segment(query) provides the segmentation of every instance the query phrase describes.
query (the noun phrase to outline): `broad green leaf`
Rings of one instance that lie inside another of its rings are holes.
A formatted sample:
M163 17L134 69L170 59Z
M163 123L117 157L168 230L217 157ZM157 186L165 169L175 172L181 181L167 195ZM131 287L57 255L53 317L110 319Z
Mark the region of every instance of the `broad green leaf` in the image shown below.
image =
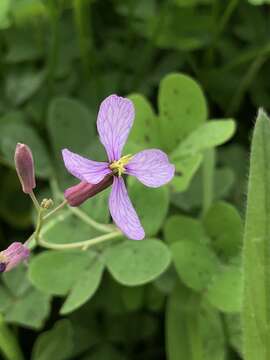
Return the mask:
M242 308L243 279L242 270L239 266L232 265L226 267L218 274L214 278L206 291L205 295L210 304L211 304L219 310L223 312L233 313L234 312L240 312Z
M170 184L170 186L173 190L177 192L181 192L185 191L188 187L191 181L194 174L195 174L199 167L203 158L201 154L196 154L194 155L177 159L177 161L173 161L176 171L175 170L175 175Z
M99 259L98 255L89 252L90 257L92 257L87 267L81 275L79 279L71 290L66 300L61 308L60 313L65 314L69 313L81 306L93 296L98 288L101 281L104 268L104 264Z
M242 244L243 224L241 217L239 213L236 208L228 203L224 202L218 202L213 205L205 215L203 221L206 231L209 236L212 240L212 244L217 253L226 258L236 255L240 252Z
M7 288L15 297L19 297L27 292L31 286L31 284L29 280L26 275L26 268L23 263L19 266L18 266L10 271L3 274L2 277L4 283Z
M34 286L48 294L57 295L66 295L74 285L80 278L91 261L91 258L87 252L73 250L68 251L46 251L34 257L29 266L29 277Z
M177 360L181 359L196 360L200 359L225 360L225 340L221 320L218 314L214 309L209 307L204 304L200 304L200 299L194 293L183 287L178 286L171 295L168 300L166 310L166 352L168 360Z
M37 72L36 70L30 69L26 69L23 71L13 71L8 73L6 85L6 95L11 103L15 106L21 105L26 101L30 99L39 89L42 85L45 79L45 72L41 71Z
M127 240L117 245L112 247L105 251L105 259L108 269L116 281L124 285L131 286L138 286L149 282L153 280L163 273L169 265L171 260L169 251L166 245L159 240L155 239L146 239L142 241L137 241Z
M143 95L137 94L130 94L129 99L133 102L135 109L135 115L134 124L128 139L128 141L131 141L142 146L142 149L147 148L156 148L160 147L160 141L158 123L158 119L154 112L151 105L148 101Z
M62 360L69 359L72 353L73 345L73 330L70 321L65 319L57 322L52 329L41 334L37 339L34 345L31 360L52 360L50 359L58 360Z
M150 34L148 22L152 25L151 34L159 25L161 28L155 38L157 46L167 49L174 49L182 51L191 51L205 47L209 42L211 38L211 12L207 8L202 12L200 8L192 7L175 7L173 8L169 7L166 13L163 9L163 23L160 25L160 20L158 16L154 17L151 19L154 24L148 21L146 28Z
M197 220L188 216L182 215L174 215L169 217L165 223L164 228L164 237L167 243L170 244L183 240L186 240L194 242L199 242L203 241L206 236L204 229L200 221Z
M270 133L270 120L263 110L259 110L252 139L250 167L245 228L243 257L244 267L244 299L243 299L244 357L247 360L253 360L258 359L265 360L269 359L270 353L270 335L269 331L270 325L270 279L269 275L270 263L270 249L269 245L270 237L269 219L270 215L270 145L269 141Z
M255 5L261 5L270 3L270 0L247 0L250 4Z
M50 297L46 294L42 293L36 289L32 287L28 279L25 266L21 265L11 271L3 274L3 281L6 285L1 294L0 308L5 319L5 321L34 329L38 329L42 327L47 317L50 310Z
M66 148L81 155L90 157L87 151L94 139L96 134L95 127L95 115L90 112L83 104L76 100L68 98L54 98L50 104L48 114L48 130L55 156L57 169L61 171L67 177L67 172L64 167L62 159L61 150Z
M206 121L207 115L207 107L204 95L199 85L191 78L182 74L175 73L168 75L161 81L158 98L159 108L159 120L162 142L164 149L170 152L176 148L189 134Z
M173 152L171 155L171 159L175 160L182 157L195 154L222 144L229 140L235 132L235 122L232 120L214 120L206 123L202 125L191 133Z
M33 288L32 288L23 295L24 296L18 297L14 297L11 305L5 312L5 320L8 322L35 329L41 329L50 311L50 297L47 295Z
M188 240L184 240L182 241L176 242L171 245L171 249L173 260L174 265L178 274L183 282L189 287L197 291L201 291L206 289L212 279L218 271L220 266L218 259L215 254L207 245L199 242L195 243Z
M129 194L132 202L138 214L147 236L152 236L156 234L162 226L168 211L169 203L169 188L164 186L159 188L149 188L140 183L137 179L130 178L129 179Z
M35 172L37 176L44 178L48 177L51 173L51 166L49 156L46 148L41 138L31 126L24 122L23 124L19 119L13 121L0 123L0 152L8 164L14 167L14 154L17 143L25 143L31 148L33 155L35 163Z

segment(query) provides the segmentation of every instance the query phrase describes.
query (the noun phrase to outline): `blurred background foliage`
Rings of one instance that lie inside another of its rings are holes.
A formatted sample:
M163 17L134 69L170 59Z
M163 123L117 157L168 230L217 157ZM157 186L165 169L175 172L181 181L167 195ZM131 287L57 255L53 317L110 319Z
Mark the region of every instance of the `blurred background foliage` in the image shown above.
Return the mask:
M125 242L104 249L101 261L96 252L67 254L47 252L32 257L29 268L21 267L1 277L0 310L0 348L5 359L61 360L66 359L99 360L139 359L198 360L240 360L242 351L240 319L242 284L240 253L241 249L246 186L247 162L250 133L258 106L270 110L270 84L268 80L270 47L269 38L270 11L267 0L46 0L0 0L0 186L0 233L1 249L13 241L25 241L33 229L34 218L30 201L21 191L13 166L13 153L17 142L26 142L33 150L38 180L38 197L59 196L59 188L63 189L73 182L61 163L60 150L65 146L99 161L105 157L94 128L99 102L112 93L131 97L136 107L135 124L127 147L130 152L147 147L160 147L167 151L176 165L177 175L170 187L149 190L129 179L130 194L149 238L146 244ZM98 234L70 212L66 210L43 230L47 240L62 243L81 240ZM82 210L98 221L106 223L110 220L107 207L108 191L82 205ZM214 148L230 139L234 132L234 123L230 119L235 119L237 130L232 140L220 148Z

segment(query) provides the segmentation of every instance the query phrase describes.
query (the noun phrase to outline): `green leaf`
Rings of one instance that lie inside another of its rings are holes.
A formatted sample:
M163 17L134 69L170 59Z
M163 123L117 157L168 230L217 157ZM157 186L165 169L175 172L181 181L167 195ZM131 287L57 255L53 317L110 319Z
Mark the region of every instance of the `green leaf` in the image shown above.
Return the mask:
M184 240L176 242L171 245L171 250L174 264L177 272L183 282L189 287L197 291L205 290L209 283L218 271L220 265L218 260L214 252L205 244L197 242L198 243L191 242L188 240Z
M243 279L242 270L239 266L232 265L226 267L218 274L215 277L212 281L205 294L208 301L219 310L225 312L231 313L232 312L240 312L242 308Z
M270 120L266 114L259 109L252 140L249 179L245 228L243 257L244 267L244 305L243 309L244 335L244 358L247 360L253 360L258 359L265 360L269 359L270 353L270 338L269 334L270 320L270 279L269 275L270 263L270 246L269 248L270 234L269 222L270 214L270 145L269 141L270 133Z
M57 295L66 295L69 291L80 278L91 261L91 258L87 252L72 250L69 251L46 251L38 255L30 262L29 269L29 277L34 286L48 294Z
M187 216L183 215L174 215L169 217L166 222L164 226L164 235L165 241L169 244L171 244L179 241L186 240L194 242L198 242L202 241L206 237L204 229L201 223L197 220Z
M130 134L128 140L137 144L141 145L141 149L148 148L156 148L160 147L160 141L158 123L158 119L154 112L151 105L148 101L143 95L137 94L130 94L129 99L133 102L135 109L135 115L134 124Z
M185 75L176 73L168 75L161 81L158 98L160 116L159 120L162 139L161 139L164 149L170 152L176 148L189 134L206 121L207 115L207 107L204 95L199 85L191 78Z
M166 245L157 239L146 239L142 241L136 241L128 240L110 248L105 251L105 259L108 269L116 281L124 285L131 286L138 286L152 281L164 272L170 263L170 254Z
M34 329L38 329L42 328L50 310L50 297L47 295L33 288L28 291L22 296L18 298L13 297L13 302L11 306L5 311L5 320L8 322L17 324Z
M27 145L31 148L33 155L35 163L35 172L37 176L44 178L48 177L51 173L51 166L49 156L46 148L41 138L32 127L25 122L23 123L20 119L15 119L12 121L4 121L0 123L0 151L6 162L13 167L15 167L14 162L14 155L17 142L28 144Z
M93 219L98 222L103 223L108 223L110 219L109 206L108 207L109 201L109 196L111 192L111 188L109 188L104 190L96 196L91 198L87 201L83 203L80 207L83 211Z
M201 163L202 159L203 158L201 154L194 154L196 155L180 158L173 162L175 166L175 175L170 184L170 186L174 191L181 192L186 191L194 175L198 169Z
M61 150L67 148L72 151L86 156L89 155L88 151L95 136L95 115L90 112L83 104L76 100L65 98L54 98L50 104L48 114L48 120L47 124L50 138L53 147L55 158L57 162L57 169L67 176L67 172L64 167L62 159Z
M81 306L90 299L95 293L101 281L104 268L104 264L100 260L97 255L93 253L93 254L89 252L90 257L92 257L89 264L71 290L66 300L61 308L60 313L64 315L69 313L73 311Z
M208 235L212 240L212 244L216 252L222 256L226 258L236 255L240 252L242 244L243 224L241 217L239 213L236 208L228 203L224 202L219 202L212 205L212 206L209 210L204 217L203 222Z
M171 295L168 300L166 310L166 352L168 360L177 360L181 359L196 360L200 359L225 360L225 339L221 321L217 312L204 304L200 304L200 299L186 288L178 286Z
M52 329L41 334L37 339L34 345L33 352L30 360L52 360L50 359L59 360L64 360L69 359L72 353L73 345L73 330L70 321L65 319L57 322Z
M191 133L173 152L170 157L174 160L186 156L195 154L222 144L229 140L233 135L235 131L235 122L232 120L218 120L216 121L212 120L202 125Z
M45 72L41 71L37 72L36 70L30 69L24 69L24 71L15 71L9 72L7 76L6 87L6 95L10 102L15 106L21 105L28 100L38 91L45 79Z
M31 286L31 284L29 280L26 275L26 268L22 263L21 265L15 268L10 271L3 274L2 278L4 283L11 293L16 297L18 297L26 293L27 291Z
M129 195L144 228L147 236L153 236L158 232L162 225L164 221L168 211L169 203L169 188L164 186L159 188L149 188L145 186L135 179L130 177L128 182L129 186Z
M262 5L270 3L270 0L247 0L250 4L255 5Z

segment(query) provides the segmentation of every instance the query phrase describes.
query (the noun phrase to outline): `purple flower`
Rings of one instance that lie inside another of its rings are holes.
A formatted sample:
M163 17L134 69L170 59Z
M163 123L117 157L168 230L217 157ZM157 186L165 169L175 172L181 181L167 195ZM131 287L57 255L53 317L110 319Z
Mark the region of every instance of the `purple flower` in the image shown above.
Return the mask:
M167 183L173 178L175 170L174 165L170 164L167 155L159 149L150 149L142 151L134 155L126 155L121 157L122 151L132 127L135 113L133 103L128 99L120 97L116 95L111 95L102 102L99 111L97 121L97 128L101 142L105 147L108 157L108 162L98 162L87 159L66 149L62 151L64 162L67 169L71 174L85 183L96 184L100 183L105 177L109 175L113 176L113 180L112 189L109 200L109 207L111 215L115 223L127 237L136 240L144 239L145 233L135 210L129 198L123 177L124 174L133 175L146 186L155 188Z
M14 242L5 250L1 252L0 253L0 272L6 272L12 269L17 266L22 262L28 259L30 252L29 250L26 246L19 242Z
M23 191L24 192L28 194L32 192L32 190L36 187L35 176L34 166L34 162L31 150L28 146L24 144L18 143L16 147L14 159L16 168L17 174L21 183Z

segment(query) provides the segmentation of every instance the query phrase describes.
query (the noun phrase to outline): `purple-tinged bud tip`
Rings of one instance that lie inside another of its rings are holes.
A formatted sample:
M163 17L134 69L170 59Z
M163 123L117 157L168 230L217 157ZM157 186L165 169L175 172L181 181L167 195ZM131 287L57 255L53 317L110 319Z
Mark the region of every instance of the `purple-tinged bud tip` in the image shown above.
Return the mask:
M1 252L0 253L0 272L5 272L9 271L20 264L22 262L26 261L30 255L30 251L26 246L19 242L14 242L5 250Z
M27 193L28 194L32 192L32 191L36 186L35 178L34 163L32 153L30 149L27 145L19 143L18 143L16 147L14 159L15 163L16 170L20 181L21 183L23 192Z
M81 182L78 184L67 189L64 194L65 198L70 206L71 206L75 207L80 205L85 201L90 198L94 196L108 187L112 184L113 180L113 176L109 175L102 180L102 181L97 184L92 184L85 182Z

